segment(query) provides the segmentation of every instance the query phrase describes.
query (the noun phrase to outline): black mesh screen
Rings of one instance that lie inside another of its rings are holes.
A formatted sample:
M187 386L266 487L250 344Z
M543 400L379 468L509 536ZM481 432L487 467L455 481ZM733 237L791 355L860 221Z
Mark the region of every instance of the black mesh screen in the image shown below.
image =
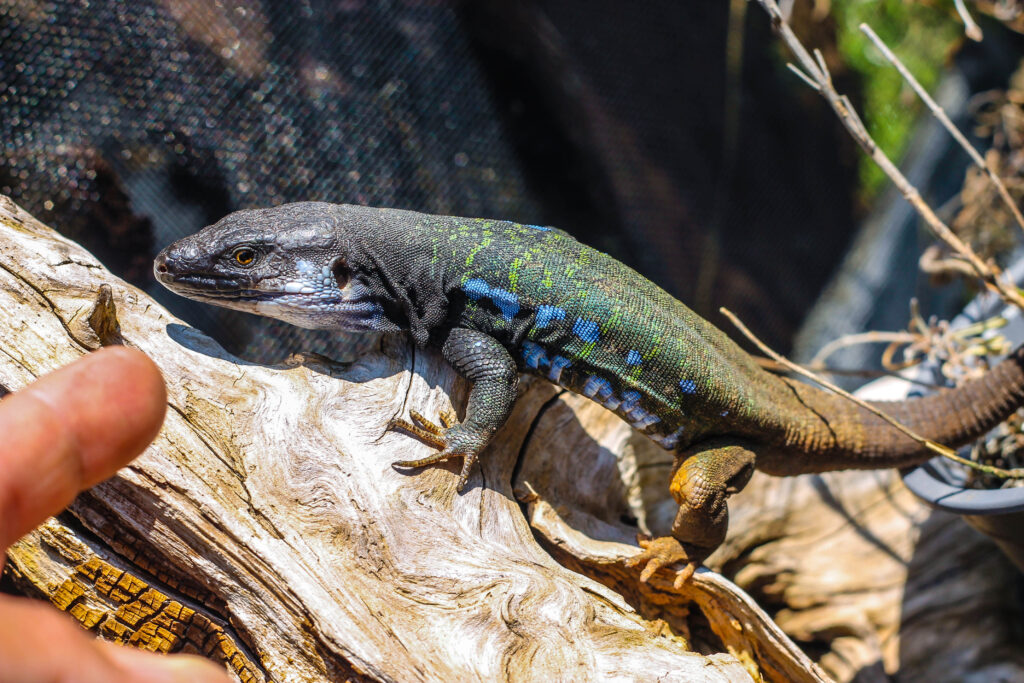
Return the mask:
M0 3L0 190L95 253L118 274L144 287L174 312L218 337L229 349L256 361L272 361L297 348L345 357L368 340L304 332L279 324L183 301L154 285L148 269L156 249L237 209L310 198L557 225L636 267L717 323L717 306L727 305L747 320L764 339L782 348L841 253L852 229L850 145L828 114L781 65L765 18L752 8L729 24L729 11L746 5L672 0L167 0L8 0ZM730 71L726 59L729 32L740 32L742 50Z
M414 208L424 211L517 217L532 213L519 171L456 15L446 3L319 1L215 2L211 0L110 0L41 2L21 0L0 4L0 132L5 144L0 190L93 251L115 271L138 284L147 285L153 248L193 231L235 209L310 199ZM189 316L224 339L234 349L265 360L280 357L273 341L297 333L289 327L194 306ZM150 285L149 290L179 313L188 305ZM304 347L337 355L341 349L303 342Z

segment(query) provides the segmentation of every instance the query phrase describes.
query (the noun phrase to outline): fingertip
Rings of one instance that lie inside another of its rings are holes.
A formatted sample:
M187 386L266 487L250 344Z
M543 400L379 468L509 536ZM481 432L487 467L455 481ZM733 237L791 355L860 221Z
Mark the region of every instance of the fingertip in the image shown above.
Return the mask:
M99 350L47 375L0 401L0 433L5 437L0 452L0 541L11 541L66 505L79 491L107 478L144 450L160 429L166 409L166 392L161 375L155 364L140 351L122 347L112 347Z
M103 642L106 657L127 674L124 680L148 681L146 683L229 683L230 679L224 667L202 657L182 654L165 655L140 650L130 647Z
M162 425L166 410L166 390L161 373L153 361L141 351L121 346L103 348L84 357L78 361L47 376L28 388L46 400L56 412L67 417L65 423L79 445L87 470L92 463L116 462L115 469L140 453L154 438ZM100 477L105 479L112 471Z
M100 375L113 375L119 379L117 388L127 391L122 402L129 404L144 422L140 426L148 428L151 433L146 441L147 445L160 428L167 409L167 395L166 386L159 368L149 356L139 350L123 346L111 346L97 350L85 358L91 364L95 364Z

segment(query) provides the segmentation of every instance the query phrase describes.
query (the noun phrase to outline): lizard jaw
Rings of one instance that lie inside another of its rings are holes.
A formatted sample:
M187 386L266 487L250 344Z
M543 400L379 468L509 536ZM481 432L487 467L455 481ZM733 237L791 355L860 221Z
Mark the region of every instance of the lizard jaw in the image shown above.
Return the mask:
M263 283L242 283L233 278L202 273L183 273L173 274L157 267L155 271L156 279L168 289L186 298L223 307L281 320L297 326L311 329L338 328L356 331L388 331L394 326L385 319L381 306L374 301L369 289L358 283L350 281L342 288L327 278L292 280L283 283L279 280Z

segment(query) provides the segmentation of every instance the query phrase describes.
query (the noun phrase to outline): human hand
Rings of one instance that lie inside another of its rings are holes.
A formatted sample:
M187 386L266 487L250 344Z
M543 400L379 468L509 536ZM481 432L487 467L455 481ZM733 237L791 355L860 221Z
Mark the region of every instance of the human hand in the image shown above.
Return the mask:
M78 492L105 479L145 449L160 429L166 408L165 388L159 370L145 354L125 347L107 347L83 358L0 400L0 570L7 546L46 518L67 506ZM0 594L0 683L107 683L127 681L154 683L228 683L225 670L200 657L154 654L98 640L54 608L26 599Z

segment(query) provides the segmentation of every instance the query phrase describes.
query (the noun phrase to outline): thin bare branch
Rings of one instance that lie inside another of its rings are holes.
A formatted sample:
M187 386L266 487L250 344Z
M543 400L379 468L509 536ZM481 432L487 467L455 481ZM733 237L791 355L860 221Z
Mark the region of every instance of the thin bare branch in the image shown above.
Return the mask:
M943 258L941 254L941 246L934 244L925 249L918 262L919 269L924 273L931 275L949 275L956 274L969 277L974 277L975 273L968 263L958 258Z
M998 268L985 262L942 221L922 198L917 190L878 146L866 131L849 102L832 87L830 78L816 58L811 55L799 40L783 17L775 0L757 0L758 4L766 11L776 32L791 51L804 71L818 86L816 90L829 104L861 147L890 179L905 198L918 213L936 236L968 261L975 274L987 288L996 292L1006 301L1024 309L1024 297L1017 288L1003 281Z
M983 33L980 27L974 21L962 0L954 0L955 6L964 24L966 34L969 39L980 42L983 38Z
M944 387L935 383L902 376L896 372L884 370L872 370L841 368L823 365L819 366L809 363L802 366L811 371L827 375L873 379L891 377L932 390L937 390ZM759 356L753 356L754 361L764 370L777 374L784 374L790 371L787 367L770 358Z
M831 75L823 56L819 49L815 48L813 53L818 66L825 79L829 87L832 87L832 80Z
M823 365L826 358L840 349L867 343L912 343L920 339L920 335L908 332L892 332L871 331L863 333L847 335L834 340L822 347L808 365L815 366Z
M820 86L815 82L797 66L789 61L786 66L790 70L802 80L812 89L817 92L820 92Z
M791 371L808 379L854 403L885 421L923 447L964 466L1002 478L1024 479L1024 469L1003 469L977 463L961 457L948 447L921 436L884 412L782 356L766 345L758 338L730 311L723 307L719 311L728 318L740 331L764 353Z
M1024 217L999 176L986 162L980 154L948 117L944 111L931 97L901 61L880 38L868 24L862 23L859 29L866 35L889 62L898 70L901 75L914 90L936 118L968 154L977 167L983 170L996 188L1001 198L1013 215L1020 228L1024 231Z

